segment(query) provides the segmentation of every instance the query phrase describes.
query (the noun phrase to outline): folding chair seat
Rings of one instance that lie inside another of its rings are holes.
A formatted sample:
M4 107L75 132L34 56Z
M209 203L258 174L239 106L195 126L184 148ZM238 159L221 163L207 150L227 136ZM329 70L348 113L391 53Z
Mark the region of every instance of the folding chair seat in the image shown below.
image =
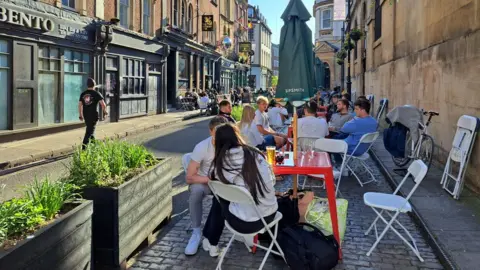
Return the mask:
M278 224L282 217L282 213L277 212L273 221L268 224L265 221L252 197L246 189L233 185L227 185L217 181L209 181L208 184L216 199L222 198L232 203L245 204L252 206L255 209L258 216L265 227L260 230L251 234L244 234L240 233L231 227L229 223L225 221L226 228L233 234L229 241L226 248L222 253L216 269L220 270L224 259L234 239L239 236L246 238L250 238L261 233L268 233L272 240L268 248L257 243L253 245L266 251L266 253L259 268L262 269L270 253L280 256L285 260L283 251L282 250L276 239L278 234ZM252 251L246 242L243 242L250 253ZM278 251L273 250L274 244Z
M400 237L409 248L414 252L421 262L424 261L420 254L417 246L415 240L405 227L396 218L402 213L407 213L412 211L412 207L409 200L420 184L426 175L428 168L421 160L416 160L409 166L407 175L402 180L393 194L389 194L374 192L368 192L364 194L364 203L372 208L377 215L376 218L365 233L367 236L374 227L375 231L376 241L367 253L366 255L370 256L372 252L385 235L388 230L391 230ZM405 198L397 194L403 185L410 176L413 176L415 184L408 194ZM379 218L386 226L380 235L378 235L377 224ZM397 229L393 227L393 224L398 225L405 233L409 239L408 241ZM383 215L385 212L391 218L388 222Z

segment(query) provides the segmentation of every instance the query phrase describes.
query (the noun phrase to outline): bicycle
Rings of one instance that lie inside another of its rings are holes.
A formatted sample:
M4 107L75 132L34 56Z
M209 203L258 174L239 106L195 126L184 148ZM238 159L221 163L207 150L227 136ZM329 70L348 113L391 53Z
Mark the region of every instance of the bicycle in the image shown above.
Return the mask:
M419 127L420 133L419 137L416 142L413 142L409 130L407 133L406 140L405 153L405 157L392 157L393 162L399 167L403 167L410 163L413 160L421 159L427 166L429 168L431 164L433 156L434 150L434 139L430 136L428 132L428 128L431 122L433 116L438 116L439 112L429 111L424 112L422 109L424 117L428 115L428 119L425 124L419 123Z

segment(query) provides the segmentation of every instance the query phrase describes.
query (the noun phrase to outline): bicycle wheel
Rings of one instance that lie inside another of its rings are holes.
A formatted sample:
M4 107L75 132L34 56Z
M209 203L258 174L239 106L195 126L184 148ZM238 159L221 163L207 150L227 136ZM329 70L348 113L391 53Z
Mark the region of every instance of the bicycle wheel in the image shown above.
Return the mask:
M433 138L429 135L424 135L420 148L419 155L419 159L421 159L429 169L433 158L434 150L434 143Z
M412 139L410 135L410 134L409 130L406 135L405 148L405 152L404 157L393 157L392 155L392 159L395 165L399 167L403 167L407 165L411 160L411 155L413 146L412 145Z

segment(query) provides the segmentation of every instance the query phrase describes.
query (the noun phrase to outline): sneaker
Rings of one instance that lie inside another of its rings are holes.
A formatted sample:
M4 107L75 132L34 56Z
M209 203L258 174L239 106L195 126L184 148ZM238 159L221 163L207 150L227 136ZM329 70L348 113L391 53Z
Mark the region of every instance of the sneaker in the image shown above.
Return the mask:
M200 244L202 235L200 230L194 230L188 244L185 249L185 255L191 256L196 254L198 250L198 248Z
M219 251L217 246L212 246L209 241L210 240L206 239L207 238L203 239L202 245L204 250L209 252L209 255L212 257L218 257L219 255Z

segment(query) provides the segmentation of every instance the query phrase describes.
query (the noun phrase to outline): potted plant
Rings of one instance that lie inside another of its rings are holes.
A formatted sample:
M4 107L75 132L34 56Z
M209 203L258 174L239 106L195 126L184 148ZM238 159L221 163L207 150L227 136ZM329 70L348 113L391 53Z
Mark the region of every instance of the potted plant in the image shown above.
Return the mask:
M69 168L69 180L82 187L82 197L93 201L94 208L92 229L93 233L93 253L95 265L99 267L118 267L123 265L130 254L165 220L170 218L172 210L172 159L158 159L142 146L118 140L108 140L103 142L97 141L93 142L83 151L79 149L73 154Z
M341 50L337 52L336 56L338 59L342 59L342 60L346 58L347 54L346 50L342 48Z
M41 181L35 180L26 190L24 197L11 199L0 204L0 269L7 269L11 270L24 269L91 269L91 243L92 233L91 229L93 206L91 201L80 200L76 193L77 187L67 182L60 181L52 182L47 177Z
M346 42L345 40L343 48L345 51L349 51L355 48L355 44L352 42L348 40L350 39L346 39Z
M343 65L344 63L344 59L338 58L336 58L336 63L339 65Z
M356 42L362 38L363 37L363 33L360 29L354 28L350 30L349 34L351 39L355 42Z

